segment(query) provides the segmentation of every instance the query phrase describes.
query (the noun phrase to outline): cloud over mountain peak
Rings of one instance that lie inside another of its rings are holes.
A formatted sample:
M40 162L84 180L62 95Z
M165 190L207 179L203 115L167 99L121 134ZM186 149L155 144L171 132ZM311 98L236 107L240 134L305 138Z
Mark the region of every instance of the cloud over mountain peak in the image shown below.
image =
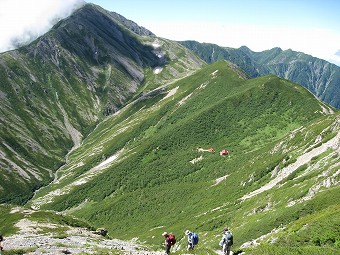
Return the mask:
M22 1L16 0L5 0L0 2L0 30L2 31L2 35L0 39L0 52L11 50L18 47L20 44L28 43L49 30L55 23L55 22L68 16L76 9L85 4L84 0L54 0L53 2L49 1L39 0Z

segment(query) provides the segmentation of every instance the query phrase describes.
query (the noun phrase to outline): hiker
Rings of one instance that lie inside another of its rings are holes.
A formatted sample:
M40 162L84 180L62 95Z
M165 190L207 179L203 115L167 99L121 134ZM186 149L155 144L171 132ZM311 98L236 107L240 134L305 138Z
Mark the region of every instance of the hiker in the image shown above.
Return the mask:
M1 242L3 241L3 237L4 236L0 235L0 255L2 250L3 250L3 245L2 247Z
M188 236L188 248L186 249L190 250L194 249L195 245L198 244L198 236L197 234L190 231L191 230L186 230L184 234Z
M161 235L165 237L165 240L164 245L166 248L166 253L169 254L170 254L170 252L171 246L172 246L176 243L176 239L174 235L172 233L168 234L169 233L165 232Z
M188 247L187 249L189 250L194 249L193 234L191 231L187 230L186 229L185 234L188 238Z
M224 228L223 235L221 240L220 243L219 243L222 248L223 254L229 255L230 253L231 244L232 246L233 244L233 236L231 232L230 232L228 228Z

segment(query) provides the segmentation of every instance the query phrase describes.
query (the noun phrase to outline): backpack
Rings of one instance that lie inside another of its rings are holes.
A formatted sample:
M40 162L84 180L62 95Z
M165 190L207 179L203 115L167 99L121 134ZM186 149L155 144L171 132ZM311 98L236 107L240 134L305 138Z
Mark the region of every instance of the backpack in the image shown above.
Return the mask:
M229 232L225 234L226 245L227 244L229 246L233 245L233 237L232 233Z
M169 245L172 246L176 243L176 240L175 235L171 234L169 234L168 241Z
M193 243L194 245L198 244L199 238L197 233L193 233L192 236Z

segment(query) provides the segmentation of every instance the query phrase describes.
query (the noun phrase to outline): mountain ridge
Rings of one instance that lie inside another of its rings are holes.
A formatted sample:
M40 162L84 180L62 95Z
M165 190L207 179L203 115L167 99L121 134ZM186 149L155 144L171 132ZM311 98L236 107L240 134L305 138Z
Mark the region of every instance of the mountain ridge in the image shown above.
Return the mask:
M192 50L208 63L212 63L218 60L225 59L234 63L244 70L251 77L256 77L270 74L274 74L278 76L300 84L309 90L321 100L329 104L338 109L340 108L340 96L339 92L340 76L340 67L321 59L316 58L301 52L296 52L290 49L284 51L280 48L276 47L272 49L259 52L251 51L247 46L242 46L237 49L219 46L215 44L205 43L201 43L194 41L182 41L180 43Z

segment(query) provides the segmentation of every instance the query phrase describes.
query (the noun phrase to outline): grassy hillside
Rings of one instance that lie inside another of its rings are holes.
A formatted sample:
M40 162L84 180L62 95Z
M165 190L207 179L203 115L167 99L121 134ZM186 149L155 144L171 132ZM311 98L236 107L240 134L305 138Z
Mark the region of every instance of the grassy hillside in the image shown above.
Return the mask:
M116 114L103 121L84 141L81 147L69 154L69 162L58 171L57 180L47 187L40 190L29 204L34 208L50 209L64 212L86 220L98 227L107 227L111 236L128 239L136 236L157 248L162 240L160 235L164 230L175 232L181 239L186 228L197 231L202 237L200 242L201 254L217 249L221 230L225 226L230 226L235 236L234 249L249 249L245 243L277 229L278 236L268 241L275 244L277 251L283 251L280 247L291 246L286 237L285 232L296 241L292 246L303 246L292 250L303 253L306 246L315 246L329 254L337 247L339 242L336 231L325 232L317 231L313 221L328 230L331 226L322 210L330 209L329 214L337 215L339 188L337 184L339 153L330 144L338 141L339 124L338 115L325 113L333 110L316 100L307 90L300 86L273 76L249 79L231 63L218 62L166 87L167 91L160 89L132 102ZM310 222L309 227L319 235L319 242L312 236L306 237L302 234L308 232L304 220ZM221 149L229 150L229 156L222 157L218 154ZM213 153L197 150L215 148ZM185 241L179 241L179 248L185 246ZM266 246L262 246L253 252L265 250Z

